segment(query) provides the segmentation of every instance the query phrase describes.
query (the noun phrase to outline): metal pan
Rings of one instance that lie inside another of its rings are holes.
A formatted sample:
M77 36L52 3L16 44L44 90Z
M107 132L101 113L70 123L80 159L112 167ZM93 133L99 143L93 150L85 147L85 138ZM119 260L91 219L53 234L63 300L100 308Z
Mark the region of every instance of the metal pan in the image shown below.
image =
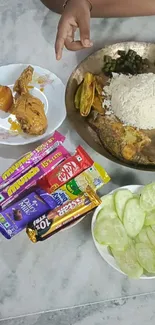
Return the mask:
M100 74L102 70L103 66L103 59L104 55L109 55L115 58L118 50L123 50L127 51L131 49L135 50L137 53L143 57L148 58L151 62L155 62L155 44L147 43L126 42L124 43L119 43L112 45L104 47L103 49L99 50L88 57L77 66L70 77L67 85L65 98L66 102L67 114L70 121L72 125L77 132L86 143L94 150L110 160L120 165L126 166L132 168L140 170L149 171L155 171L155 165L147 165L133 164L119 159L111 154L101 143L96 133L91 129L87 123L86 119L79 115L79 111L75 110L74 101L75 93L77 89L77 86L81 83L86 72L90 72L94 74ZM152 135L152 144L150 150L155 156L155 130L153 130Z

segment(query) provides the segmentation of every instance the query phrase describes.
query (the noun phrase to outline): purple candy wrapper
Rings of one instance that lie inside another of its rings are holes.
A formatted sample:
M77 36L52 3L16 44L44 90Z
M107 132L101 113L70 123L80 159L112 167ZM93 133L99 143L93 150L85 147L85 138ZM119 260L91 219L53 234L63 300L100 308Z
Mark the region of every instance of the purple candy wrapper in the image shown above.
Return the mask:
M7 186L17 179L20 176L24 174L31 168L37 164L48 155L56 148L60 145L65 141L65 137L62 135L57 131L55 131L53 135L47 140L33 151L28 153L21 158L21 159L16 162L0 176L0 190Z
M70 156L70 153L62 146L60 146L56 149L49 155L37 165L32 168L26 173L4 189L0 192L0 208L1 210L17 198L21 194L26 190L36 185L39 180L50 172L59 164Z
M36 190L35 190L38 195L51 207L51 211L52 209L52 208L55 204L55 208L59 206L56 201L50 194L46 192L42 189L40 188L36 188Z
M8 239L9 239L24 229L28 223L33 221L40 216L55 208L56 204L53 199L53 203L52 205L52 200L50 200L50 205L49 205L41 198L37 194L33 192L26 197L1 212L0 217L0 232Z

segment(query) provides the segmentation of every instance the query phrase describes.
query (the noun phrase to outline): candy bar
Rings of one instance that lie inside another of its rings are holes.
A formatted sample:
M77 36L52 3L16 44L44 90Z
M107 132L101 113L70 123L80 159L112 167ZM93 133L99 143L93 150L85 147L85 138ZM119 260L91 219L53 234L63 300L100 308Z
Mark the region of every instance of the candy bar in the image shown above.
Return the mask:
M29 238L33 243L35 243L39 241L43 241L43 240L47 239L58 232L59 232L74 225L77 221L84 218L84 215L80 215L79 217L75 218L74 218L70 221L65 224L65 223L58 228L53 231L52 234L50 232L45 239L37 240L36 236L36 232L35 230L31 228L27 228L27 230L26 231ZM44 223L45 221L45 226L46 224L46 217L45 215L39 218L41 223L41 219ZM42 225L43 227L43 224Z
M38 185L43 188L48 192L52 193L53 192L70 180L75 177L93 164L93 160L90 157L81 146L78 146L74 155L70 157L61 164L58 166L50 173L46 176L42 178Z
M53 200L53 206L49 206L46 202L41 199L37 194L33 192L26 197L1 212L0 217L0 232L8 239L9 239L18 233L25 228L28 223L33 221L35 219L41 215L42 215L50 210L55 208L55 203Z
M59 205L57 203L50 194L46 192L42 189L36 187L35 190L35 191L40 197L41 198L51 207L52 210L53 208L54 203L55 205L55 207Z
M57 166L57 165L70 156L70 153L62 146L60 146L56 149L49 155L37 165L32 168L26 173L10 185L0 192L0 206L1 210L3 208L13 201L22 193L26 190L36 185L37 181L39 180Z
M96 207L100 204L101 204L101 200L100 199L92 189L88 186L86 190L86 193L69 202L64 204L64 205L53 210L39 218L38 218L31 223L28 224L27 229L26 231L28 236L32 242L42 241L53 235L56 231L60 230L66 225L72 221L84 215Z
M95 162L92 166L79 175L75 178L71 180L67 183L51 194L52 198L56 201L58 206L59 206L67 202L76 198L83 193L86 189L88 185L95 191L99 190L102 186L110 181L110 178L105 170L100 165Z
M56 148L64 142L65 138L64 136L59 133L59 132L55 131L53 135L47 140L33 151L28 153L16 162L0 176L0 189L2 189L14 181L20 176L26 172L38 163L48 155Z
M80 188L84 192L87 185L87 184L95 191L99 190L102 186L106 184L110 181L110 177L109 176L103 167L98 164L99 163L94 162L94 164L89 168L75 178L75 181L79 189Z

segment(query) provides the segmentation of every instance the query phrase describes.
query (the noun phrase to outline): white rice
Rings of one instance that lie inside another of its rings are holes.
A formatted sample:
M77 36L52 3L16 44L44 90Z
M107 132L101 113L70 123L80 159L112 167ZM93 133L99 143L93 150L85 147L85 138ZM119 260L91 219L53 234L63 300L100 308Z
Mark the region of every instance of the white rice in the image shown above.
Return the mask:
M115 74L111 80L110 85L104 87L104 93L106 97L105 101L102 103L104 107L105 103L109 110L108 114L114 113L124 124L133 126L142 129L155 129L155 74L151 73L146 74L141 74L133 76L122 75Z

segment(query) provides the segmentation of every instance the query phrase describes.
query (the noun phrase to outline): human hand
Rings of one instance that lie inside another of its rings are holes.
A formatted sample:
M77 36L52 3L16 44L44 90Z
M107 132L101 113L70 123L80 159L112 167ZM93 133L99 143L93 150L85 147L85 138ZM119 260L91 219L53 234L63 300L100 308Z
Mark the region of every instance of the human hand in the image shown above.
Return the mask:
M57 61L61 59L64 46L68 49L68 50L75 51L85 48L91 47L93 45L91 41L90 40L90 8L91 10L90 4L88 0L69 0L65 8L58 25L58 29L56 38L55 49ZM79 28L80 34L80 40L75 41L74 38L75 33L78 28Z

